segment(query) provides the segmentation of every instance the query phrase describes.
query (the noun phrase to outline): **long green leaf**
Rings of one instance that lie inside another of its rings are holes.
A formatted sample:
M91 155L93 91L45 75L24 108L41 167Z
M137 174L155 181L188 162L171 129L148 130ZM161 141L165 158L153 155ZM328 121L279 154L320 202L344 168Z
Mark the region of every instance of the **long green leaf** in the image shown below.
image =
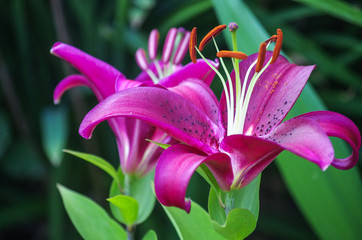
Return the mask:
M316 9L324 11L331 15L346 21L348 22L362 27L362 12L359 8L354 7L349 4L339 0L325 0L321 1L311 0L294 0L296 1L304 4Z
M289 190L297 204L306 218L320 238L325 239L357 239L362 235L361 230L362 222L361 209L360 205L362 198L362 190L360 177L357 170L342 171L330 168L327 172L322 172L314 165L291 154L281 154L277 161L278 167L286 183ZM269 36L253 14L242 1L230 0L223 1L213 0L214 8L221 23L226 24L231 21L236 21L239 25L238 35L240 49L248 53L257 51L260 42L268 38ZM323 105L309 84L304 90L289 116L293 116L310 111L324 109ZM348 155L349 153L344 145L339 144L335 146L336 152Z
M211 239L215 240L219 240L225 239L214 230L212 223L207 212L198 205L196 203L192 202L191 208L191 212L188 214L183 210L173 207L168 207L162 206L175 228L178 235L181 240L197 239L200 240L207 240Z
M108 240L115 239L113 240L127 239L127 235L124 229L119 225L112 219L108 215L103 208L87 197L78 193L68 189L61 185L57 185L60 192L67 212L74 225L82 237L87 240L102 240L100 239Z
M98 167L110 175L116 182L119 188L120 186L121 188L121 181L116 171L112 165L105 160L97 156L90 154L80 152L69 150L62 150L65 152L80 158Z

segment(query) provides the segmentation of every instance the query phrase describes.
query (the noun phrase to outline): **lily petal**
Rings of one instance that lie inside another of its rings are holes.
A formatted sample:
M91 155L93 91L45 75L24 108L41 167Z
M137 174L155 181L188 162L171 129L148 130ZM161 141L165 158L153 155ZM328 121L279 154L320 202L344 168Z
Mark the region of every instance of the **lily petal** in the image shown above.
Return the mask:
M248 107L245 123L244 132L251 132L261 136L260 131L255 129L260 128L264 125L265 132L262 133L262 135L266 134L281 122L285 117L292 107L301 93L309 77L315 66L299 66L289 63L283 56L279 56L277 61L269 66L265 72L260 77L251 96L250 103ZM272 56L272 52L267 52L266 59L268 59Z
M283 149L282 147L275 143L264 139L252 136L242 135L232 135L223 139L220 145L220 151L223 152L228 153L231 159L233 167L235 179L234 179L232 188L240 189L248 184L262 172L277 156Z
M160 81L160 84L165 87L172 87L177 85L181 82L188 78L199 79L203 81L209 86L211 83L215 75L216 74L204 60L199 60L194 64L195 63L190 63L181 68L180 69L169 76L165 78ZM211 60L207 60L208 62L216 68L218 68L219 64L218 62L215 62Z
M213 153L217 152L219 139L223 136L223 130L218 127L205 113L196 106L179 95L170 91L164 89L152 87L141 87L128 89L112 95L100 103L87 114L81 123L79 131L80 135L86 138L90 138L93 131L97 124L105 120L116 117L132 117L144 120L161 129L173 137L208 153Z
M86 78L82 75L78 74L74 74L64 78L56 87L53 94L53 99L55 104L57 104L59 103L62 96L68 89L79 86L86 86L90 88L93 90L96 95L100 93L97 92L97 89L92 89L92 86L93 87L90 83L87 78Z
M119 77L116 79L115 86L115 91L118 92L126 89L140 86L143 83L132 80L126 79Z
M264 138L278 144L283 148L312 162L318 165L322 170L326 170L331 164L334 158L334 151L333 146L324 129L314 120L303 117L296 117L281 124L268 134L264 136Z
M53 46L50 51L54 55L66 61L72 65L80 72L86 76L94 86L100 92L103 99L115 92L114 88L117 77L126 78L119 71L112 66L74 47L64 43L57 42Z
M217 153L210 156L205 156L205 154L194 148L183 144L176 144L165 150L161 155L157 164L155 174L155 188L156 196L163 205L179 207L189 213L191 206L191 200L185 200L186 190L192 175L200 164L204 163L211 167L210 169L217 180L219 184L225 181L229 180L229 182L223 185L230 185L231 181L233 178L231 167L230 158L225 154L221 153Z
M352 150L352 154L346 158L340 159L335 158L331 165L339 169L346 170L351 168L357 164L359 157L359 150L361 146L361 135L359 130L357 126L348 118L340 114L335 112L325 111L317 111L304 114L297 118L303 118L311 119L317 122L319 126L323 128L327 135L340 138L344 140L351 146Z
M187 78L189 79L184 80L174 87L169 87L168 90L174 92L183 97L191 102L199 108L204 111L205 114L216 124L218 124L218 100L215 95L211 89L208 85L202 81L197 79L193 79Z

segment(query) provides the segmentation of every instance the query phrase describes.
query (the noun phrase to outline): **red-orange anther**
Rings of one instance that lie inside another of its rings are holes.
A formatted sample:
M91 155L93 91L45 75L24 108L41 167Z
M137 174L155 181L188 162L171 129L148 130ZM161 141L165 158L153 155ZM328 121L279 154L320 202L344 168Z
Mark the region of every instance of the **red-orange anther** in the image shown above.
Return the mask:
M217 36L220 32L226 28L226 25L219 25L214 28L208 33L206 35L201 41L199 45L199 50L202 51L206 44L211 41L212 37L213 37Z
M245 53L236 51L230 51L222 50L224 51L220 51L217 53L217 57L226 57L239 59L243 60L247 59L248 56Z
M196 36L197 29L198 28L194 27L191 32L191 34L189 44L189 49L190 57L193 63L194 63L198 62L196 60L196 49L195 49L197 42L197 34Z
M263 66L265 58L266 50L266 46L267 46L266 42L262 42L260 45L259 50L258 58L255 70L255 72L260 72Z
M280 53L282 46L283 38L283 34L281 29L277 29L277 36L276 45L275 45L273 53L271 62L270 62L271 64L275 62L277 59Z

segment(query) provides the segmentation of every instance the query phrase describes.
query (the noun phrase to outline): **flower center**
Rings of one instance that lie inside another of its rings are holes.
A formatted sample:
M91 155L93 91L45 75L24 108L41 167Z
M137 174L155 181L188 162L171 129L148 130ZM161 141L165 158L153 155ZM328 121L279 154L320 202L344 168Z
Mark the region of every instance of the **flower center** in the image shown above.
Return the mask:
M251 96L252 93L257 81L266 69L277 60L281 49L283 36L282 31L278 28L277 33L264 42L260 44L258 59L251 64L246 72L243 82L240 78L239 65L240 60L244 60L247 59L247 55L237 50L237 46L236 31L238 27L236 23L230 23L228 27L232 37L233 51L219 51L215 38L222 30L226 28L226 25L221 25L216 27L207 34L202 40L198 49L196 46L196 29L195 27L191 33L190 42L190 56L193 62L196 62L196 51L216 73L219 77L223 85L226 102L227 114L227 135L242 134L251 135L253 129L244 129L246 115ZM210 40L213 40L220 62L226 76L226 80L218 70L210 64L206 58L202 55L201 51ZM229 73L223 60L224 57L231 58L233 67L235 72L235 82L232 81ZM264 66L266 51L267 49L272 42L276 42L272 56ZM247 87L248 80L252 73L253 74L248 86ZM241 86L242 81L244 84Z
M181 63L187 51L190 37L190 32L186 31L182 28L177 29L175 28L171 28L168 33L164 44L161 59L157 59L157 54L159 37L159 33L157 29L152 30L149 36L148 43L148 56L151 61L148 61L145 50L140 48L136 51L135 58L138 66L144 71L148 74L152 81L156 84L162 79L172 74Z

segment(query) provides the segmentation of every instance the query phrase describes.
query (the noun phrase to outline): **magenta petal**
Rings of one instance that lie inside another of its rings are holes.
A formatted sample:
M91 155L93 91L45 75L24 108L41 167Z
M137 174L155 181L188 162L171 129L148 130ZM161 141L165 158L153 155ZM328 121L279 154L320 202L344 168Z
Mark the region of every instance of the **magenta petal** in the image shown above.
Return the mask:
M72 65L80 72L86 76L94 86L101 94L103 99L115 92L114 88L116 79L120 76L123 78L125 78L119 71L112 66L74 47L67 44L58 42L54 44L50 52L54 55L66 61Z
M59 103L61 98L65 91L66 91L71 88L79 86L87 86L91 88L92 88L92 86L89 82L87 78L86 79L83 75L75 74L73 75L71 75L63 79L56 87L54 91L53 98L55 104L57 104ZM96 89L91 89L95 92L96 96L98 93Z
M231 159L234 172L235 180L234 178L233 188L240 189L248 184L262 172L276 157L283 149L279 145L261 138L251 136L241 135L232 135L227 137L221 142L220 147L220 151L228 153Z
M132 80L124 79L122 77L118 77L116 80L115 85L115 91L118 92L126 89L140 86L143 83Z
M276 62L268 66L267 70L261 75L254 88L252 93L245 120L244 133L255 133L258 135L262 135L266 134L270 131L282 121L290 110L299 96L315 66L298 66L289 62L283 56L279 56ZM258 55L257 53L250 56L245 60L240 63L240 78L243 83L248 67L257 59ZM255 66L251 71L247 84L247 88L255 71ZM265 63L272 57L272 52L266 52ZM220 108L224 108L225 103L225 99L221 98ZM257 128L261 129L264 124L264 132L257 131ZM231 75L232 79L235 79L234 71Z
M229 179L229 183L223 185L230 185L232 177L232 174L230 162L230 158L225 154L221 153L217 153L208 157L198 150L189 146L181 144L176 144L165 150L161 155L157 164L155 174L155 188L156 196L163 205L168 206L174 206L183 209L187 212L190 212L191 202L189 199L185 200L187 186L193 173L194 173L198 166L204 163L208 163L208 165L213 167L211 170L217 179L224 181L224 179Z
M180 69L169 76L163 79L159 82L159 84L165 87L172 87L177 85L182 81L189 78L195 79L199 79L203 81L208 85L210 85L215 75L216 74L204 60L197 60L197 63L190 63L181 68ZM211 60L208 60L210 64L214 66L216 68L218 68L218 63Z
M199 108L204 111L204 112L214 123L218 124L218 101L211 88L202 81L197 79L186 79L178 84L177 86L173 87L169 87L168 90L174 92L183 97L191 102Z
M85 116L79 130L80 135L86 138L90 137L96 125L105 120L116 117L132 117L147 121L155 126L160 128L171 136L188 144L208 153L214 153L217 151L219 139L223 136L224 132L205 114L196 106L179 95L164 89L153 87L141 87L128 89L112 95L100 103Z
M307 113L298 117L299 118L303 118L312 119L318 123L320 128L321 126L328 136L338 137L344 140L351 146L352 150L352 154L348 157L344 159L339 159L335 158L331 165L339 169L346 170L352 168L358 162L359 156L359 150L361 146L361 135L359 130L357 126L348 118L338 113L327 111L318 111L314 112Z
M326 170L332 162L334 158L334 151L333 146L326 133L322 127L314 120L299 116L282 123L267 135L264 136L265 139L275 142L285 149L310 161L317 164L322 170Z

